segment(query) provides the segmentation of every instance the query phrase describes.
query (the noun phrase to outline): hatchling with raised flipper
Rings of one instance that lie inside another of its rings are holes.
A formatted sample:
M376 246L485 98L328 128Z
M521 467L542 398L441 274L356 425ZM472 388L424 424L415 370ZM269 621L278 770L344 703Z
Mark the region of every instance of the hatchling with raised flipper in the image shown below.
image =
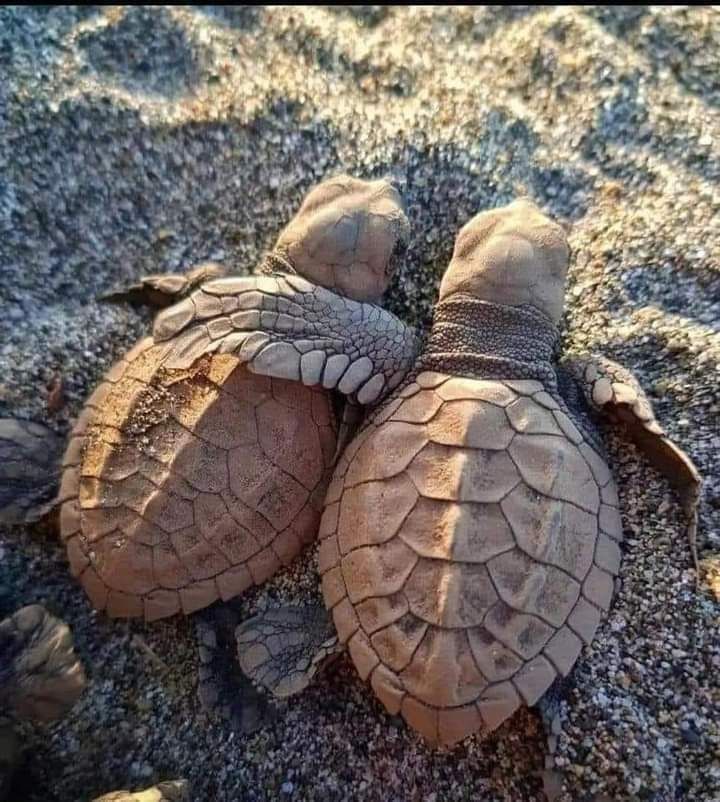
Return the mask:
M220 600L226 602L289 563L317 534L324 496L337 449L338 427L331 392L322 385L252 374L232 353L202 354L195 334L173 340L175 362L163 360L169 346L146 337L110 370L86 404L72 432L62 463L62 481L56 501L60 506L60 531L73 571L95 607L113 617L142 617L150 621L180 613L192 614ZM169 297L195 291L158 315L155 332L168 333L191 322L226 350L235 343L235 328L261 323L291 330L299 311L280 299L261 316L247 306L258 298L274 299L280 281L288 288L311 279L319 294L323 285L363 301L380 298L390 279L409 228L400 196L389 182L338 176L312 189L253 277L219 279L217 266L203 265L186 277L152 276L131 290L141 300L164 306ZM238 703L237 687L220 679L225 662L212 617L197 616L202 660L200 693L204 702L233 716ZM3 504L15 521L29 518L37 497L45 501L48 494L14 473L16 480ZM33 425L7 421L5 449L18 457L13 464L29 466L38 442ZM390 357L385 360L386 372L400 381L413 356L409 351L404 364ZM317 341L326 343L325 325L316 317ZM231 294L237 283L254 288L250 295ZM406 328L391 315L382 313L402 331ZM54 473L43 465L45 484Z
M665 436L641 387L627 370L607 359L593 357L559 360L559 326L569 255L565 232L526 199L476 215L458 234L451 262L444 276L430 334L407 377L393 390L379 380L384 397L339 459L325 498L318 557L325 609L288 607L271 610L246 621L237 631L240 663L248 675L280 697L301 689L333 649L333 628L338 648L347 647L358 672L390 713L399 714L432 745L449 746L474 733L489 734L523 705L534 706L558 678L567 676L610 606L621 561L622 527L617 493L594 420L596 413L623 424L654 465L676 484L688 516L692 553L701 480L690 458ZM302 312L290 329L264 324L232 338L253 371L267 375L302 376L308 338L314 336L318 291L298 283L262 296L253 308L260 315L283 300ZM322 294L333 339L316 358L327 366L345 355L347 364L369 350L368 330L377 341L375 313L365 310L360 327L357 311ZM182 336L218 348L190 326ZM335 384L363 401L363 386ZM242 350L263 338L261 348Z

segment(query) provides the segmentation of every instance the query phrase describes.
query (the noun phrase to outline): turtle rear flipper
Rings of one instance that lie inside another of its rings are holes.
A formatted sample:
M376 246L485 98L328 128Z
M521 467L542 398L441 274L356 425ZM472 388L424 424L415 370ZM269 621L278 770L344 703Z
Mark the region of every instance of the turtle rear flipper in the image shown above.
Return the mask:
M0 707L18 718L27 718L39 721L52 721L66 714L81 695L86 683L83 667L74 651L72 635L68 626L39 605L31 605L22 608L12 615L0 622Z
M253 733L271 720L273 713L265 697L257 691L248 678L239 671L234 656L234 630L240 618L231 603L217 604L195 614L195 631L200 659L198 693L199 701L206 712L225 719L235 731L245 734Z
M555 766L554 755L557 750L558 737L561 731L561 720L560 716L562 703L567 699L573 684L571 675L558 677L547 690L537 703L536 707L541 717L546 737L545 765L540 775L548 802L554 802L561 797L563 786L563 775Z
M677 490L688 520L687 533L694 566L699 575L696 539L698 512L698 506L702 489L702 479L691 458L668 438L656 418L650 402L638 381L629 370L607 358L596 356L584 356L563 361L563 365L580 385L588 402L593 409L604 414L612 421L622 423L631 439L644 453L654 467L664 475Z
M212 262L207 262L199 265L184 274L167 273L144 276L138 282L127 287L100 296L99 300L112 303L128 303L133 306L147 306L159 309L167 307L184 297L205 281L222 277L226 274L226 270L222 265Z
M60 464L64 443L52 430L38 423L12 418L0 418L0 523L9 525L31 523L40 519L53 508L58 484Z
M270 609L247 620L236 629L239 662L242 670L255 684L261 686L277 698L285 698L304 690L318 672L335 656L344 649L339 644L332 619L323 606L318 604L309 604L302 606L288 605Z

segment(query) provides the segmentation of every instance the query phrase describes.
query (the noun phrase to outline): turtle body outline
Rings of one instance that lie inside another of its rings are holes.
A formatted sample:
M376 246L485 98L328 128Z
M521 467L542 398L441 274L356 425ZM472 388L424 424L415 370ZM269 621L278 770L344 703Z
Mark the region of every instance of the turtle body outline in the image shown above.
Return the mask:
M335 415L328 390L251 374L233 355L209 354L180 371L164 360L165 348L146 337L113 367L86 403L71 435L62 463L60 530L72 571L96 607L112 617L142 617L150 621L178 613L190 614L219 600L228 601L289 563L317 534L324 493L337 447ZM408 228L400 197L390 183L337 176L312 189L252 281L257 292L275 286L277 271L284 269L290 281L298 272L361 298L376 298L383 294L391 274L393 252ZM228 314L205 329L212 337L232 338L233 325L258 318L238 303L223 303L213 290L232 285L236 278L218 278L199 267L181 285L169 287L168 294L201 287L160 314L155 329L192 315ZM280 303L269 316L279 325L289 319ZM146 281L154 292L172 282L150 276ZM194 340L182 346L187 359L197 351Z

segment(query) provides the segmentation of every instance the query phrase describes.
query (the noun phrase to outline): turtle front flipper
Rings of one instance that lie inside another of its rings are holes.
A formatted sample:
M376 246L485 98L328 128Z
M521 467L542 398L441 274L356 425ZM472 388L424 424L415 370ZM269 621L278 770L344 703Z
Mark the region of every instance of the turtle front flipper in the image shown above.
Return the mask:
M40 424L14 418L0 418L0 523L10 525L35 522L53 509L60 471L60 460L65 443L53 431Z
M334 389L357 400L361 404L373 403L400 383L418 355L420 341L415 331L391 313L374 304L351 300L295 275L275 275L218 279L206 283L184 300L159 314L153 331L155 342L170 342L164 361L167 369L186 368L206 352L231 353L239 357L253 373Z
M611 421L623 423L631 439L646 455L654 467L658 470L676 487L688 519L687 533L694 565L699 574L696 539L698 507L702 486L701 476L690 457L669 439L655 417L651 404L639 383L629 370L607 358L595 356L584 356L566 361L562 364L579 383L589 404L593 409L606 415Z
M198 697L203 708L212 715L217 715L226 720L235 731L246 734L255 732L272 718L272 711L269 707L266 699L239 670L234 655L234 630L241 618L230 602L213 606L195 613L195 631L200 659Z
M222 265L212 262L207 262L198 265L184 274L167 273L144 276L136 283L126 288L117 290L101 296L99 300L112 303L128 303L133 306L147 306L160 309L165 308L185 297L204 282L226 276L227 270Z
M81 695L86 682L83 666L74 651L72 635L67 625L53 616L40 605L31 605L22 608L9 617L0 622L0 708L18 718L40 721L52 721L66 714Z
M203 354L216 352L236 355L254 373L337 391L362 405L373 403L400 383L414 361L420 346L415 332L390 313L375 304L382 297L407 239L409 226L398 191L386 180L366 181L343 175L326 180L309 192L297 214L291 220L252 277L232 277L205 282L187 298L160 313L153 332L156 343L169 341L164 365L169 369L190 367Z
M321 604L309 604L302 606L288 605L270 609L247 620L236 629L239 663L243 671L255 684L264 688L277 698L284 698L295 694L307 687L313 678L331 659L342 651L331 617Z

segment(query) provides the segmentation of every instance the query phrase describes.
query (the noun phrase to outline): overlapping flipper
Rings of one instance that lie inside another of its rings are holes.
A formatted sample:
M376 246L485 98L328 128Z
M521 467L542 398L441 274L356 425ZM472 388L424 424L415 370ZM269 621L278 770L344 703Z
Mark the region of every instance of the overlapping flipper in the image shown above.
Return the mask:
M275 275L226 278L207 282L185 299L160 313L154 325L155 342L169 342L164 364L171 369L188 367L205 353L235 353L256 374L301 381L307 385L321 385L357 399L360 404L372 403L397 386L415 361L421 343L415 331L389 312L374 304L353 301L295 275Z

